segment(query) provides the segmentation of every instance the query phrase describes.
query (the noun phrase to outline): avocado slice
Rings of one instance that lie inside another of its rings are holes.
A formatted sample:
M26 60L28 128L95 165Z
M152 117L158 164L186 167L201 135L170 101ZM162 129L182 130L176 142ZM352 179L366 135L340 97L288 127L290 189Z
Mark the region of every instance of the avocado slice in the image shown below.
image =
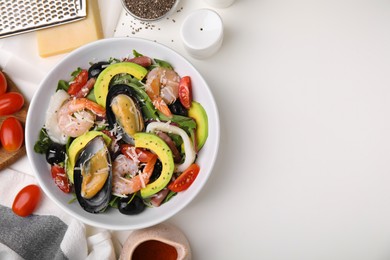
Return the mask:
M107 145L109 145L111 141L111 138L103 133L104 132L96 131L90 131L74 139L72 143L70 145L67 152L68 158L66 167L66 171L69 179L73 184L74 182L73 176L74 172L74 168L77 158L82 150L86 145L90 141L97 136L102 136L104 139Z
M126 73L131 75L139 80L141 80L145 77L148 72L147 69L135 63L129 62L121 62L112 64L107 67L101 72L96 80L94 87L94 93L96 100L96 102L104 107L106 106L106 99L108 92L109 85L112 78L117 74Z
M172 152L168 146L161 138L156 135L151 133L141 132L134 134L135 147L145 148L150 150L156 154L160 160L162 164L162 170L160 175L158 179L151 183L146 185L146 187L140 190L140 194L142 198L146 198L151 196L158 192L167 186L171 179L175 168Z
M202 148L207 139L208 135L208 118L207 114L205 110L201 104L195 101L192 101L190 109L188 111L188 116L194 119L197 125L195 134L197 142L196 149L198 151Z

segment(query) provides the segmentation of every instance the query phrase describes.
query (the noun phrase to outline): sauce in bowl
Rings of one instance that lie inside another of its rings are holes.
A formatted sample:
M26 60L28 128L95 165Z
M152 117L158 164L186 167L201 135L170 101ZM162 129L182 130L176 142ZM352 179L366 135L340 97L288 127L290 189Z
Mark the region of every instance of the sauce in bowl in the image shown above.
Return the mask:
M148 240L138 245L134 251L131 259L134 260L153 260L157 259L162 260L176 260L178 256L178 254L176 248L168 244L155 240Z

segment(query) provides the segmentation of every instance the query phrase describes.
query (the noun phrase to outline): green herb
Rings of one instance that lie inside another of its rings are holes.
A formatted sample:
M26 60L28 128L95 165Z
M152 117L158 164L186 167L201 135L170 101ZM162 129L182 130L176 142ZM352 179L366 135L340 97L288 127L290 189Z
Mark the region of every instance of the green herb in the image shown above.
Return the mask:
M40 131L38 139L34 146L34 151L37 152L35 153L46 154L47 151L49 147L52 142L49 137L46 131L46 129L42 128Z
M96 103L96 98L94 92L94 88L93 88L86 97L88 99Z
M111 64L118 63L122 61L116 58L112 58L112 57L107 61Z
M114 196L113 197L109 203L109 206L114 208L118 208L119 200L118 202L119 198L120 197Z
M74 192L73 194L73 198L67 202L69 203L67 204L71 204L77 200L76 194Z
M162 203L165 203L169 201L169 200L175 196L176 196L177 192L169 191L168 195L166 197L163 201Z
M72 82L77 76L78 75L81 73L82 69L82 68L78 67L76 70L71 73L72 78Z
M175 144L176 147L180 148L183 142L183 141L180 135L173 134L169 133L167 133L168 135L172 140Z
M144 55L140 53L135 50L133 50L133 56L135 57L139 57L144 56Z
M136 193L133 193L132 196L127 203L128 204L130 204L133 200L136 195Z
M67 81L63 80L59 80L56 91L61 90L63 90L68 91L69 87L69 83Z
M179 115L172 115L172 117L170 118L166 116L159 111L158 110L158 115L161 120L164 121L170 121L177 124L180 128L183 128L186 132L190 133L191 131L191 129L195 129L196 127L196 123L194 119L193 118Z
M163 60L158 59L154 59L154 61L156 65L155 67L162 67L164 68L173 69L172 65L169 63Z

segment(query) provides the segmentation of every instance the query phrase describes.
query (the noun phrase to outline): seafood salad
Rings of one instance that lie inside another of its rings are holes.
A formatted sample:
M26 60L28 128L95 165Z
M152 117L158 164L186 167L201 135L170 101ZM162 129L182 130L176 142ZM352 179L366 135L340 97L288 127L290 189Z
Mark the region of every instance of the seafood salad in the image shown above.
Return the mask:
M192 91L196 91L196 86L192 86L191 75L179 75L169 62L146 56L134 50L130 58L112 58L94 63L87 68L75 68L67 80L59 79L57 88L50 99L44 124L34 147L35 152L43 154L50 168L52 180L63 192L75 194L75 198L84 210L91 213L100 213L115 207L122 213L128 215L139 214L148 207L158 207L172 199L176 194L189 188L201 171L196 159L208 137L208 124L207 113L201 104L193 99Z

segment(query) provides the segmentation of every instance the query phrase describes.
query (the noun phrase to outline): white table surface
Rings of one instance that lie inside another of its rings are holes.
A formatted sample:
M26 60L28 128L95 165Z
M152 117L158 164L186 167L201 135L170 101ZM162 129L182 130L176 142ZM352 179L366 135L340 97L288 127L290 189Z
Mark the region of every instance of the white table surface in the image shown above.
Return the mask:
M161 22L161 30L148 30L134 34L126 30L126 17L119 17L124 21L111 36L145 37L162 43L178 51L195 65L209 84L219 107L221 123L221 139L220 152L212 175L200 195L189 205L169 221L182 229L191 243L194 259L355 259L390 259L390 29L390 2L386 0L272 0L237 0L232 6L225 9L215 9L222 17L225 27L225 38L221 50L209 59L195 60L186 53L180 41L178 29L187 11L208 6L200 1L182 0L183 12L175 13L175 22L168 20ZM37 55L35 32L0 40L0 51L24 60L44 73L63 56L42 59ZM20 88L30 100L35 91L36 83L31 78ZM26 157L10 167L25 172L31 171ZM123 241L130 231L112 233ZM107 12L102 12L107 19Z

